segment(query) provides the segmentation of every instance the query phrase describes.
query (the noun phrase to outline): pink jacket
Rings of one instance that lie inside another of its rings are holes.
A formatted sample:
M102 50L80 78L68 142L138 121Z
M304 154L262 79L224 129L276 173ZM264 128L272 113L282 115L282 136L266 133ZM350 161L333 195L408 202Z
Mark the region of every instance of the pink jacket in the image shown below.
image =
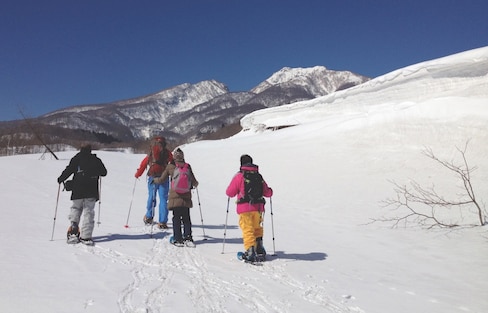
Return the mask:
M247 164L240 167L241 171L236 174L232 179L229 185L226 190L226 195L231 198L237 196L237 201L244 196L244 177L242 171L248 170L252 170L256 171L259 168L255 165L251 165ZM264 203L256 203L252 204L248 203L237 203L237 207L236 210L238 214L245 213L243 212L257 211L264 212ZM263 183L263 196L270 198L273 194L273 190L269 187L265 181Z

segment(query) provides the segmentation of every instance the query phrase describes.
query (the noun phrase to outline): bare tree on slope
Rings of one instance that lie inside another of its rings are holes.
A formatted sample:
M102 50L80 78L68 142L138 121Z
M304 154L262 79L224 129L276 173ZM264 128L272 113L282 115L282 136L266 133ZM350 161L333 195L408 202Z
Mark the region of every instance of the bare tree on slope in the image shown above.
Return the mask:
M478 167L469 167L466 157L466 153L469 141L467 141L463 149L455 147L462 157L462 164L456 164L453 160L449 161L441 160L436 156L431 148L426 148L422 153L455 174L462 182L462 192L456 195L458 199L448 199L436 191L434 187L425 188L415 181L412 181L409 186L405 185L401 185L392 181L397 198L390 198L382 202L385 207L394 207L395 210L401 210L406 212L402 215L394 217L383 217L372 221L393 222L393 227L397 227L401 222L406 224L413 223L430 229L435 227L450 228L461 226L458 221L449 220L444 213L448 210L458 207L461 214L467 210L474 211L477 216L478 223L470 226L482 226L487 224L486 210L482 208L478 199L476 198L472 184L471 175Z

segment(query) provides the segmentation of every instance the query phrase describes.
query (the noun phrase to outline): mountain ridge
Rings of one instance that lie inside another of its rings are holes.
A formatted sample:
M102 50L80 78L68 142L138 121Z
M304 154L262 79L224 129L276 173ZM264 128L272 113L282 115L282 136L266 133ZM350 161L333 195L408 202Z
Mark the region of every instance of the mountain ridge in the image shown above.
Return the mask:
M164 136L175 145L204 139L224 129L222 136L226 137L235 133L236 129L233 125L238 123L243 116L256 110L312 99L335 91L341 88L353 86L371 80L366 77L346 71L331 71L322 66L309 68L295 68L285 67L249 91L231 92L224 83L214 80L205 80L194 84L184 83L147 95L100 104L78 105L57 110L32 119L36 124L42 125L45 133L41 135L49 143L66 143L76 146L76 142L85 137L84 141L98 141L98 134L108 141L124 143L145 140L156 134ZM9 137L19 139L21 136L11 132ZM231 124L233 131L229 134L225 128ZM62 129L66 131L65 138L59 134ZM0 137L0 144L7 139ZM49 128L57 130L50 133ZM73 132L79 134L73 138ZM0 123L0 128L7 123ZM24 136L29 137L24 129ZM16 124L10 121L9 125Z

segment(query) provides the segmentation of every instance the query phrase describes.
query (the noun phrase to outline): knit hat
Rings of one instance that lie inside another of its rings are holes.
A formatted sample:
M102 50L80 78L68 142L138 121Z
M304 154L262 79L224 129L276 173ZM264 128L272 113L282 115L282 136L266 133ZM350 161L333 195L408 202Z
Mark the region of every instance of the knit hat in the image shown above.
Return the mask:
M184 155L183 151L179 148L177 148L173 153L174 160L180 162L184 162Z
M92 150L92 148L90 144L85 143L84 145L83 143L80 149L80 152L84 154L90 154Z
M240 160L241 166L245 164L252 164L253 162L253 161L252 157L246 154L240 157Z

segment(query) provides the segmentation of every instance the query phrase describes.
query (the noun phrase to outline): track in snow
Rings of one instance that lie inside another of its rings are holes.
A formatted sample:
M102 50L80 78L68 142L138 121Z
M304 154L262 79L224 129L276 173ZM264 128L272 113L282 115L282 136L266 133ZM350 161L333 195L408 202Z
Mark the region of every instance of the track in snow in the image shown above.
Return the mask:
M278 259L272 260L259 267L248 264L243 264L236 259L222 261L235 263L233 265L223 264L227 268L235 266L236 270L228 277L222 277L222 273L209 270L209 260L198 248L176 247L170 244L166 236L161 239L153 239L152 245L145 255L137 256L121 253L109 248L105 248L102 242L92 247L78 246L87 252L115 263L125 265L132 274L133 280L120 292L118 302L121 313L154 313L178 307L180 311L191 312L264 312L295 312L304 308L336 313L351 312L359 313L363 311L358 308L352 307L331 298L324 287L316 284L307 284L291 276L286 270L286 261ZM282 293L283 298L272 294L276 291Z

